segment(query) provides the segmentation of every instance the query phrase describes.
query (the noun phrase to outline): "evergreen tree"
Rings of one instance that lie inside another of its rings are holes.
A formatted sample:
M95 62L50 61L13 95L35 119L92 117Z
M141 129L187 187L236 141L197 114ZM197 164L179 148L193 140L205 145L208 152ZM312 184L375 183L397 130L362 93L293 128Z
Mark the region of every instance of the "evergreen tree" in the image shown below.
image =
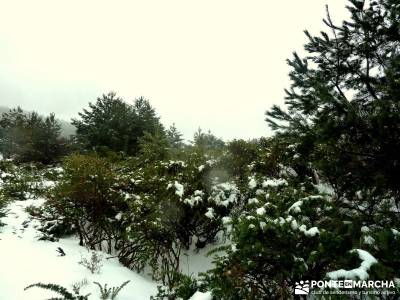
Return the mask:
M163 127L159 120L154 109L147 100L142 97L135 100L133 106L127 103L113 92L111 92L97 99L95 104L89 102L89 109L84 109L79 115L81 120L73 119L71 123L77 127L77 139L85 148L90 149L101 147L106 147L114 151L121 151L130 154L136 154L139 149L138 141L146 132L153 134L158 131L163 132Z
M29 162L33 161L47 164L54 163L65 151L65 142L60 137L61 126L53 113L44 118L40 116L35 112L30 113L26 113L19 107L1 115L0 121L1 132L0 151L7 157L12 157L21 162Z
M172 149L179 149L184 146L182 135L178 130L175 125L174 123L167 129L166 133L168 141Z
M24 137L23 131L25 120L25 115L23 111L20 107L16 107L18 108L13 109L6 113L3 113L0 121L1 133L1 143L0 145L1 151L5 157L10 158L11 154L17 152L17 146L18 142Z
M375 188L374 193L382 195L388 192L399 200L400 185L398 179L400 175L399 155L400 151L400 27L400 8L397 0L362 1L358 0L350 0L351 20L343 22L341 26L334 24L328 11L324 22L330 32L322 32L320 36L313 36L307 31L305 32L309 40L305 47L308 54L304 59L296 53L288 63L291 68L290 77L292 83L286 97L287 111L275 105L267 114L267 120L272 128L278 131L278 135L298 144L297 148L301 155L312 161L314 167L320 169L340 194L347 193L347 197L362 188Z
M135 126L139 136L142 136L145 131L151 134L158 132L164 136L165 136L164 128L157 116L155 109L151 106L149 101L143 97L140 97L134 101L134 110L137 116Z
M272 168L268 173L253 163L246 192L241 200L245 203L241 212L230 220L229 228L231 245L224 248L224 255L216 258L216 267L208 272L204 281L215 299L292 299L295 283L303 279L318 280L342 279L359 280L381 280L398 278L400 267L399 203L400 101L400 6L398 0L386 0L370 1L350 0L349 10L351 18L340 26L333 23L329 11L324 21L330 33L321 32L321 36L313 36L306 31L309 40L304 49L309 53L303 59L295 52L293 59L289 60L291 85L286 98L286 110L275 105L267 114L267 121L276 132L265 152ZM374 262L359 274L358 270L365 268L366 260ZM282 178L269 178L274 173Z
M164 134L158 131L153 134L146 132L144 134L139 140L139 146L140 150L139 151L140 155L146 162L151 161L153 162L166 160L169 156L169 150L168 152L169 145L168 141Z
M35 127L33 127L32 134L32 147L37 155L36 160L42 162L46 164L54 162L57 157L65 153L66 142L64 139L60 138L61 126L60 122L56 119L54 114L50 114L50 115L46 117Z
M218 138L213 134L212 134L210 130L207 132L203 132L201 128L199 128L194 134L193 141L193 145L198 148L204 151L211 150L221 150L225 145L224 141L222 139Z

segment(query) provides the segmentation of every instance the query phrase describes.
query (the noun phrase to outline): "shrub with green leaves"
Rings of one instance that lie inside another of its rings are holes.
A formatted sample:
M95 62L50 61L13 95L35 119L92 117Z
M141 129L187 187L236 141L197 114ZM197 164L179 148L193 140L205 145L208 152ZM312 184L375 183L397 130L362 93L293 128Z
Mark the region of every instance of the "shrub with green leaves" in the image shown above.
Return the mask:
M155 296L151 296L150 300L159 300L172 299L170 300L178 299L182 299L186 300L191 298L194 293L199 289L199 285L198 281L194 278L186 275L180 274L179 279L175 287L171 288L164 286L158 286L158 291Z
M36 198L45 194L46 188L43 184L41 175L36 166L32 165L16 165L10 161L0 161L0 180L1 188L0 192L4 198L7 198L11 200L24 200L30 198Z
M125 210L124 202L118 190L116 190L116 177L111 165L106 159L91 155L73 155L65 159L63 166L64 170L62 178L51 191L46 205L51 207L67 222L73 225L79 236L81 245L86 245L92 249L96 248L101 249L103 240L107 242L107 251L110 252L114 249L114 244L118 239L119 222L115 217L120 211Z
M362 211L340 206L337 197L327 185L314 185L311 181L297 184L285 179L266 178L262 176L254 176L249 179L249 190L244 211L238 216L226 222L229 228L231 244L217 249L222 253L215 259L216 266L204 276L205 286L212 291L215 299L255 299L278 298L290 299L293 294L293 287L296 281L307 279L313 280L334 279L330 277L331 272L342 269L349 270L359 269L362 261L355 253L361 248L378 261L368 271L368 278L378 280L393 280L400 275L398 254L400 250L399 235L395 228L399 228L399 221L390 215L380 216L384 222L371 222ZM367 279L346 277L345 279Z
M59 215L58 211L52 206L46 204L41 206L37 206L33 205L26 207L26 211L30 216L32 218L40 221L40 226L36 228L42 234L38 236L38 240L45 240L54 242L59 240L60 238L71 235L76 233L76 229L73 223L70 222L70 220L66 219L65 216Z
M140 161L133 162L131 166L125 166L120 173L120 181L129 209L121 215L122 224L125 229L121 243L119 257L121 262L128 267L141 271L147 265L152 266L154 278L162 281L171 287L178 281L180 269L180 256L183 249L188 249L193 245L198 248L203 248L208 244L216 241L217 233L223 230L222 219L228 215L236 202L240 201L239 191L233 182L220 182L226 179L226 174L219 169L217 161L200 153L191 152L184 161L177 161L155 162L151 164L144 164Z

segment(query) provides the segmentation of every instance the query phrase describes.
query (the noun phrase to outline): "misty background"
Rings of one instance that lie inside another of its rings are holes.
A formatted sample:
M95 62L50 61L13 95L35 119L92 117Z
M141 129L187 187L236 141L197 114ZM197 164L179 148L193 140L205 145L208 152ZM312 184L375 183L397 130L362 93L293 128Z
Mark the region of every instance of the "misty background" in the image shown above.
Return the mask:
M0 1L0 106L9 108L19 106L28 111L36 111L42 114L53 112L62 120L69 121L98 97L112 90L129 102L141 96L146 97L155 108L164 124L168 126L174 122L186 139L190 139L198 127L211 131L217 136L225 139L261 137L270 134L263 114L273 104L282 104L284 100L284 88L289 85L287 60L295 50L300 52L307 39L301 30L306 29L315 34L323 29L321 19L325 17L325 5L328 3L333 21L339 22L346 17L345 0L253 1L212 0L198 1L177 0L165 1L61 1L40 0L36 1ZM67 122L63 122L64 134L74 129Z

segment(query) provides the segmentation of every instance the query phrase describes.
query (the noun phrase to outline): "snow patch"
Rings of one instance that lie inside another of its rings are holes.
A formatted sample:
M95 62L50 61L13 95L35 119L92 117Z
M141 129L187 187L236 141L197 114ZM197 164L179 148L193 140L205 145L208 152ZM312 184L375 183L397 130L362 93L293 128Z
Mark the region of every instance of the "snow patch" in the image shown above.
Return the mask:
M269 187L275 187L288 185L287 181L284 179L268 179L264 181L263 180L262 185L264 188Z
M318 234L320 234L319 229L317 227L313 227L307 230L306 227L306 225L301 225L298 229L302 232L307 236L312 237Z
M301 205L304 203L302 202L304 201L300 200L296 202L291 205L291 207L289 207L288 212L291 212L292 211L296 213L300 213L301 211Z
M184 192L184 188L182 184L181 184L176 181L175 180L174 185L176 190L175 193L177 195L181 198L182 198Z
M336 280L340 278L351 279L356 280L357 278L360 280L364 280L368 279L369 275L368 272L372 265L377 263L378 262L371 254L364 250L360 249L354 249L350 251L353 252L357 252L359 257L362 261L362 262L359 268L348 270L341 269L336 271L329 272L325 275L329 278L333 280Z
M214 213L214 209L212 208L208 208L208 210L205 214L205 216L211 219L214 219L215 217Z
M7 208L10 212L2 220L6 225L0 228L0 264L5 272L0 272L0 283L1 299L36 300L48 299L58 295L50 291L38 288L34 288L24 291L25 286L38 282L59 284L72 291L71 285L86 278L89 284L81 289L81 294L91 293L91 299L99 299L99 289L92 281L96 281L109 286L119 286L124 282L130 279L130 283L123 288L118 295L118 300L137 300L148 299L157 293L157 283L136 273L121 265L117 258L103 259L100 274L93 274L87 269L78 263L82 256L88 256L88 251L83 247L79 246L79 240L74 237L62 239L55 243L47 241L38 241L37 237L39 233L34 227L39 225L39 221L30 218L25 210L29 205L38 206L42 205L45 200L41 198L35 200L18 201L10 203ZM57 256L57 247L61 247L67 255Z
M266 211L267 210L263 207L259 208L256 210L256 212L257 214L263 216L261 215L265 215Z
M212 300L212 296L211 292L207 292L203 293L203 292L198 291L188 300Z
M248 185L250 189L255 189L257 186L257 182L254 177L251 177L249 182Z

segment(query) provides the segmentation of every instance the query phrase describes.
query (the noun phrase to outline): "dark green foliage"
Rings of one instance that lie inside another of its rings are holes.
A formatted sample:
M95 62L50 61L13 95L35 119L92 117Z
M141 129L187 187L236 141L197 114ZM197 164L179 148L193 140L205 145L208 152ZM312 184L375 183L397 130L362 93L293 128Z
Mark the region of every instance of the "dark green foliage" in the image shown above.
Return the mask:
M293 188L285 188L284 184L278 187L262 188L260 183L258 190L264 191L256 195L252 192L248 197L248 203L243 214L231 221L232 230L231 234L232 246L227 246L220 249L229 254L216 260L216 267L205 278L216 299L268 299L280 298L287 299L291 293L285 286L291 286L290 280L296 279L296 271L305 272L301 267L301 263L296 262L294 257L303 257L305 253L310 253L317 248L317 244L300 232L290 229L290 221L286 222L287 215L279 223L280 212L287 210L297 197L301 198L305 193L297 194ZM258 214L256 208L262 208L265 212ZM299 249L296 244L308 241ZM264 200L268 194L268 201Z
M295 281L306 279L320 280L327 279L330 271L341 269L351 270L360 266L360 259L351 252L355 249L365 249L379 261L369 270L369 279L382 280L392 279L399 276L398 267L400 263L397 254L400 249L399 232L390 228L400 228L399 220L383 215L376 217L386 220L384 225L377 222L368 222L364 217L362 211L340 208L340 202L334 202L334 195L318 192L310 182L298 185L293 182L277 181L256 176L254 187L249 189L247 203L241 215L232 218L230 235L231 245L217 249L225 254L215 259L216 266L204 276L205 286L213 291L215 299L291 299Z
M139 139L139 155L142 160L148 163L151 162L163 161L169 158L170 153L169 153L168 149L170 145L168 140L162 132L158 131L152 134L145 132L143 136Z
M239 187L244 191L247 191L248 178L254 173L256 173L271 176L279 176L280 168L280 163L290 167L290 164L284 158L282 148L278 148L276 139L272 138L261 138L248 141L242 140L233 140L226 145L226 150L222 156L221 154L221 167L228 173L230 178L234 178Z
M65 161L65 171L46 204L78 232L82 244L96 249L106 240L109 252L116 250L119 260L127 267L140 271L150 266L153 278L163 283L156 299L190 298L196 290L211 291L215 299L292 299L294 283L299 280L329 280L335 270L351 270L359 268L363 260L359 253L367 253L376 259L368 270L368 280L392 280L400 277L399 159L400 147L400 12L397 0L362 1L350 0L351 20L339 25L334 25L328 12L325 23L330 31L314 37L307 31L306 58L301 58L296 52L289 62L291 86L287 91L286 110L275 106L267 113L267 121L275 131L274 137L248 141L235 140L226 144L210 132L196 132L191 146L184 145L180 134L174 125L165 132L149 102L141 97L131 106L111 93L100 98L74 122L78 129L77 141L87 149L96 151L102 158L92 155L73 155ZM180 257L185 249L205 247L221 238L227 238L227 243L213 251L215 266L198 280L181 275ZM97 284L104 299L111 296L113 289Z
M35 283L24 288L24 291L33 287L37 287L48 290L52 291L62 296L62 298L58 297L56 298L52 297L47 300L88 300L88 298L90 294L84 295L86 296L80 295L75 295L62 286L55 284L50 284L52 283L47 284L39 283Z
M214 153L222 150L225 144L223 140L217 137L209 131L206 133L201 130L201 128L200 128L195 132L192 143L195 147L204 152L209 151L214 152Z
M172 124L167 130L166 133L167 139L171 149L175 149L176 150L181 149L184 145L182 135L178 130L175 125L176 124Z
M187 300L191 298L195 292L199 289L199 285L196 279L192 277L181 274L179 280L179 281L176 285L172 290L166 287L162 286L158 286L158 291L157 295L151 297L150 300L171 300L180 299Z
M291 68L290 76L292 84L286 96L287 112L275 105L267 114L269 123L273 129L279 129L282 136L297 140L299 153L315 166L332 183L339 194L345 193L351 198L356 190L374 186L376 196L390 192L398 202L400 189L398 178L400 174L399 154L400 150L400 86L399 82L400 74L400 35L399 30L400 14L397 1L391 0L372 1L368 7L361 1L352 0L349 8L352 20L344 22L341 26L333 24L329 14L324 21L330 31L318 37L306 32L309 40L304 49L309 53L306 58L301 58L295 53L293 59L288 61Z
M91 150L101 147L106 147L110 150L117 152L121 151L134 156L139 150L139 140L146 132L152 135L157 134L165 135L164 130L155 111L151 106L148 100L144 99L143 97L136 99L133 105L128 104L114 93L111 92L97 99L95 104L89 103L89 109L84 109L82 113L79 113L80 119L74 119L71 123L77 127L77 139L80 144L87 149Z
M59 214L58 210L54 207L49 205L42 206L28 206L26 209L27 213L33 218L39 220L41 224L37 229L42 234L37 238L40 240L52 241L53 242L58 241L60 238L71 235L76 233L76 230L73 224L63 216Z
M4 199L13 200L24 200L28 198L35 198L44 195L46 191L46 187L43 183L43 178L40 173L40 170L33 165L23 165L15 166L12 162L8 161L0 161L0 178L2 185L0 190L0 194Z
M184 161L153 162L151 163L143 162L140 158L133 160L120 171L120 183L125 193L125 198L129 208L122 216L122 225L125 230L124 239L121 243L119 257L120 261L125 265L140 272L147 265L152 266L154 278L162 281L170 287L174 286L179 278L179 268L180 256L183 249L188 249L193 244L198 248L202 248L216 240L217 233L222 230L222 218L228 215L235 202L239 200L239 192L233 183L222 181L226 178L216 178L220 174L217 161L196 152L192 152ZM213 210L213 216L207 213Z
M112 243L117 243L119 227L118 222L114 217L126 208L119 191L115 189L116 181L115 174L110 163L106 159L95 156L83 155L72 155L65 160L63 177L49 194L49 198L46 204L68 223L72 225L79 235L81 245L86 245L92 249L97 247L101 250L101 243L106 240L108 248L107 251L111 252L114 247Z
M340 269L352 270L359 267L361 262L354 249L366 250L377 260L369 271L369 279L389 280L399 277L399 262L397 254L400 248L399 238L399 190L400 116L399 111L400 13L398 2L390 0L372 1L368 7L361 1L353 0L349 8L353 19L339 27L332 23L329 13L325 22L331 32L315 38L306 31L309 41L305 48L309 55L302 59L296 54L288 62L292 69L290 76L292 85L286 96L287 112L275 105L267 114L267 120L276 133L268 142L264 159L249 145L235 141L229 146L236 161L230 172L252 173L245 197L247 202L240 215L233 215L231 223L231 246L221 248L226 254L216 259L216 267L204 277L206 287L212 290L215 299L291 299L294 282L301 279L329 279L329 272ZM265 176L284 176L287 180L284 186ZM241 188L245 189L245 177L236 176L242 180ZM245 168L249 161L253 168Z
M37 162L45 164L51 164L57 161L61 155L66 154L66 141L60 137L61 126L58 120L56 120L53 113L44 118L35 113L26 113L19 107L1 115L0 122L1 131L0 136L0 151L6 157L11 157L20 162Z

